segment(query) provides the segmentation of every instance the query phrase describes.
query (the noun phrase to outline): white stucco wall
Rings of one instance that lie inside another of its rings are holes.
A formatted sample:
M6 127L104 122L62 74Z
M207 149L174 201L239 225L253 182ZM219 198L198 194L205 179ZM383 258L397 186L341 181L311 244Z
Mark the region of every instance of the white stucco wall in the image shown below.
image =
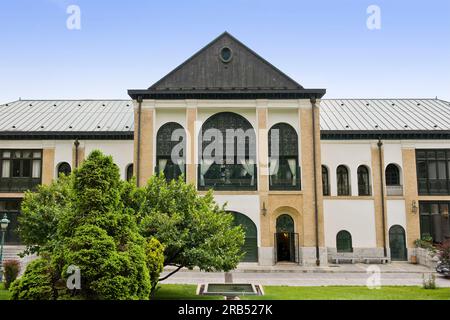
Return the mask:
M82 141L82 144L85 148L85 156L88 157L90 153L94 150L101 150L104 154L112 156L115 164L119 166L121 178L125 180L125 173L126 169L129 164L133 163L134 153L134 142L131 140L113 140L109 141L95 140L89 140L85 141Z
M374 204L372 200L324 200L324 217L325 239L325 246L335 248L336 246L336 236L339 231L346 230L352 234L353 248L369 248L376 247L376 236L374 212Z
M406 231L406 214L405 201L403 200L388 200L387 203L387 222L388 232L391 227L395 225L399 225L402 226Z
M258 236L258 245L259 247L261 242L260 225L260 211L259 196L255 195L215 195L214 197L216 202L220 205L226 204L226 210L238 212L245 215L251 219L255 224L257 228Z
M322 161L323 165L327 166L329 173L329 180L331 188L331 196L337 196L337 183L336 170L339 165L345 165L349 170L350 174L351 196L358 196L358 189L357 170L360 165L365 165L369 168L371 179L372 195L373 193L372 170L371 143L335 143L326 141L321 143Z

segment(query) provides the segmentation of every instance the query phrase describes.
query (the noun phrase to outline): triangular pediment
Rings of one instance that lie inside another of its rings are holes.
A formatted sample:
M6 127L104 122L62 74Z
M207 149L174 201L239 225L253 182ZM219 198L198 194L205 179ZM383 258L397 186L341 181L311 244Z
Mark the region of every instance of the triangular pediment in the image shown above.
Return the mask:
M246 90L301 90L303 87L257 54L227 32L225 32L186 61L163 78L150 87L149 90L156 91L199 90L219 90L223 91Z

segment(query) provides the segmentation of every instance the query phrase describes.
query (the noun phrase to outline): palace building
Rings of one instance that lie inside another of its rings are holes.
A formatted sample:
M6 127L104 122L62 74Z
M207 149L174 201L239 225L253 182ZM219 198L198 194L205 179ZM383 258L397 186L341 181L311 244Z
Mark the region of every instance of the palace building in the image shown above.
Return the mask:
M6 236L6 252L11 255L22 248L17 232L17 218L24 192L49 183L61 173L69 173L83 161L91 151L98 149L112 156L124 179L136 178L140 187L155 173L163 172L168 180L183 175L187 182L194 184L201 194L213 188L216 201L221 204L227 203L227 208L235 217L235 223L243 226L246 232L243 262L269 266L285 261L305 265L323 265L345 259L355 262L375 261L407 261L415 253L415 240L430 235L436 243L450 238L450 102L434 99L324 99L326 89L307 89L283 73L228 33L224 33L148 89L129 89L130 100L22 100L0 105L0 215L6 213L12 222ZM224 135L241 130L249 134L244 140L230 146L230 139L204 138L210 128ZM204 154L213 140L223 146L224 154L215 154L215 160L207 159ZM176 161L172 158L173 148L182 143L181 158ZM234 151L240 148L245 151L246 156L238 160ZM274 135L278 138L278 148L273 148ZM174 132L184 133L175 140Z

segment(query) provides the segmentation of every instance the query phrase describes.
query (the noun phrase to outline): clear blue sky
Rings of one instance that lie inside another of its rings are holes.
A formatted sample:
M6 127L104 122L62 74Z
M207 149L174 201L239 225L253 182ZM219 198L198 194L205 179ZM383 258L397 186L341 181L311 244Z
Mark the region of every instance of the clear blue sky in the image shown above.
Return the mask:
M419 98L436 97L450 100L450 0L314 0L309 1L295 0L169 0L165 1L131 0L123 1L89 0L0 0L0 103L21 99L128 98L126 89L147 88L217 36L226 30L307 88L327 88L327 98ZM72 3L81 8L81 30L74 31L66 29L67 7ZM381 8L381 30L370 30L366 27L367 7L374 4Z

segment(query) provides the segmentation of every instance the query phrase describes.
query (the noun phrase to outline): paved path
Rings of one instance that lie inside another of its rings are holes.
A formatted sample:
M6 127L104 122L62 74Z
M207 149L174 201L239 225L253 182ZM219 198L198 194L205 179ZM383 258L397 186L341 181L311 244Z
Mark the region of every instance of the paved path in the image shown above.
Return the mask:
M269 270L263 270L257 266L240 266L239 269L232 272L233 283L255 283L265 285L308 286L366 286L369 278L376 279L372 273L368 273L367 268L371 265L357 264L344 266L315 268L311 267L285 266L277 266ZM423 281L423 274L430 275L433 271L425 267L408 264L398 264L395 263L386 265L378 265L380 272L379 277L382 286L393 286L397 285L406 286L421 286ZM223 283L225 278L224 273L208 273L197 271L190 271L184 270L179 272L162 283L171 284L188 284L211 283ZM450 280L436 276L436 282L439 287L450 287Z

